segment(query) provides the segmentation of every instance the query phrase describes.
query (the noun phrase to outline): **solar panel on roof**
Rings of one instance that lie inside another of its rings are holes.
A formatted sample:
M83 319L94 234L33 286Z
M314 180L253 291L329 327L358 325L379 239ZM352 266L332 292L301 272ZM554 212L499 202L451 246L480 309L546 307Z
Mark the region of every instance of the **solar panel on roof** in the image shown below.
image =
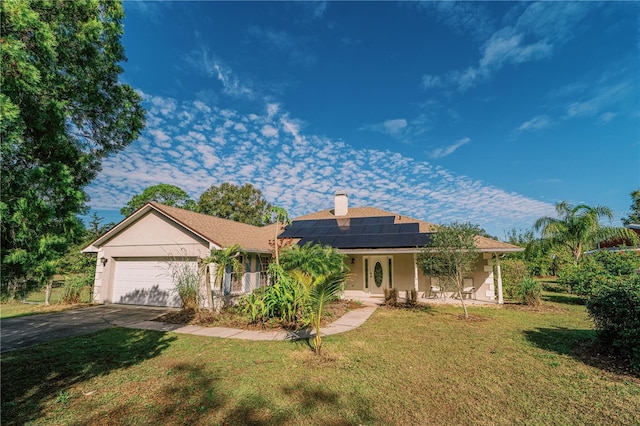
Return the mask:
M318 243L324 245L328 245L338 248L394 248L423 246L429 242L429 234L419 233L419 223L412 223L394 224L395 216L380 216L378 217L352 218L322 219L294 221L280 234L280 238L300 238L299 245L303 245L308 242Z

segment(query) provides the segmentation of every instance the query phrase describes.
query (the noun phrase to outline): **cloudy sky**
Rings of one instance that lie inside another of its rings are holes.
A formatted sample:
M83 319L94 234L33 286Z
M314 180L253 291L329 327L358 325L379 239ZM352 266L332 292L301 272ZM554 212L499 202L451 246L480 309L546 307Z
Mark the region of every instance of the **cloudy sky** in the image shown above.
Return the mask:
M539 216L554 214L553 204L560 201L609 206L616 214L615 226L631 207L630 192L640 187L640 3L545 2L537 3L486 2L125 2L125 32L122 39L128 59L121 79L143 94L148 124L141 136L124 151L106 160L99 178L88 188L91 207L108 221L120 221L119 209L134 195L159 182L178 185L196 199L206 188L226 182L251 183L262 191L267 200L288 210L292 217L332 207L335 190L347 190L350 206L374 206L432 222L471 221L501 239L512 228L528 229Z

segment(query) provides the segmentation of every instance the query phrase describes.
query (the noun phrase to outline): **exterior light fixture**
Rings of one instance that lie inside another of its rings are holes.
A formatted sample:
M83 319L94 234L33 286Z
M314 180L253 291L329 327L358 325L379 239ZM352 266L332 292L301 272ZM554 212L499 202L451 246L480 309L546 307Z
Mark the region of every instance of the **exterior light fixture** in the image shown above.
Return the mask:
M101 257L100 260L104 268L104 265L105 267L108 260L107 258L103 257Z

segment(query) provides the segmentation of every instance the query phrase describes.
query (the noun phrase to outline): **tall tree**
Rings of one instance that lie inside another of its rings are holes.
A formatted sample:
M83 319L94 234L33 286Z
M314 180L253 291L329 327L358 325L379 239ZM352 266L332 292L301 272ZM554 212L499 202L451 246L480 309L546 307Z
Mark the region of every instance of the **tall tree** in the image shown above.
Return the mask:
M262 192L249 183L239 186L226 182L218 186L212 186L205 191L200 197L197 204L197 211L202 213L243 223L260 226L269 224L273 222L265 221L272 207L263 197Z
M147 188L140 194L134 195L120 211L122 215L127 216L145 204L153 201L170 206L177 207L193 211L197 208L194 200L190 198L186 191L176 186L168 184L159 184Z
M632 204L631 209L627 218L623 218L622 221L624 225L636 224L640 224L640 189L634 191L630 194L632 198Z
M120 40L124 13L120 2L108 0L46 1L5 0L0 3L2 36L0 40L2 76L0 83L0 127L1 187L2 199L0 203L1 275L2 288L48 279L53 271L52 263L83 230L76 215L84 213L87 198L84 187L95 178L103 158L124 148L136 139L145 122L140 96L129 86L119 82L122 61L126 60Z
M438 278L443 289L451 289L456 292L464 311L465 318L468 318L468 312L462 296L462 291L464 287L464 278L473 272L478 256L477 246L475 240L479 227L468 223L453 222L449 225L441 225L436 228L436 232L432 234L430 243L422 249L417 258L418 264L425 274Z
M604 226L601 222L601 218L613 220L613 213L609 208L601 206L593 207L583 204L574 206L564 201L556 204L556 211L559 218L549 217L541 217L534 223L534 229L541 232L543 240L551 246L565 247L571 251L574 265L580 261L584 251L595 247L598 242L608 238L626 237L635 242L637 238L636 234L628 229Z
M511 253L507 255L507 259L518 259L522 260L526 263L528 271L531 275L538 276L551 274L555 276L558 266L561 264L571 262L571 257L567 249L563 247L552 247L537 238L533 229L524 231L513 228L504 235L506 235L505 242L525 248L523 252Z

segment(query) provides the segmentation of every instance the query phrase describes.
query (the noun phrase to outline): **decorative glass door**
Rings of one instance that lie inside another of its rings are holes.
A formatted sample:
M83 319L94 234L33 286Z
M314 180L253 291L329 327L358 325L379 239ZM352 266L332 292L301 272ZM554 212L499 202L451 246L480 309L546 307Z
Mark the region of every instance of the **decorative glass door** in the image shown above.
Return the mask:
M389 288L389 280L390 272L389 268L391 264L389 256L372 256L368 258L367 267L365 272L368 285L368 290L372 293L383 293L385 288Z

